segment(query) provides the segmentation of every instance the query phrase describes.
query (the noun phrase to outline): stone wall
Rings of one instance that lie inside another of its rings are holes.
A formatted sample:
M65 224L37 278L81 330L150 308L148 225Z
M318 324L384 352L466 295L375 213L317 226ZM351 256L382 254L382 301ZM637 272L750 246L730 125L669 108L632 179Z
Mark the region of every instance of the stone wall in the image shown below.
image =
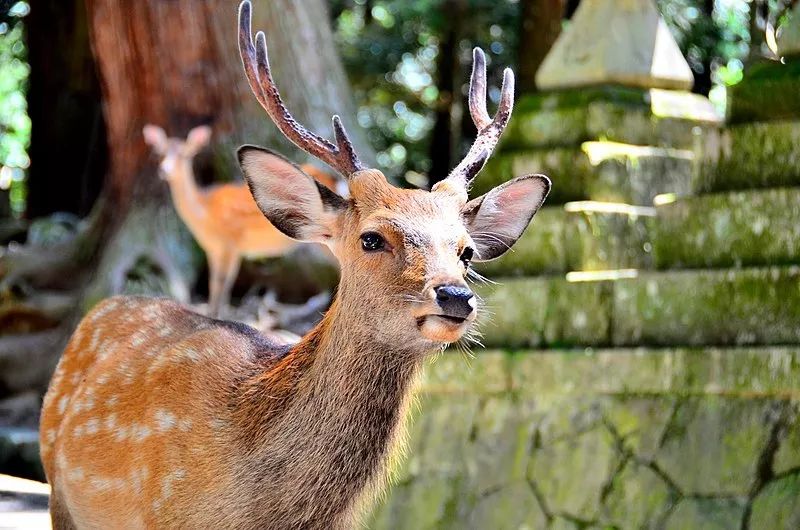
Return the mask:
M420 405L410 430L410 451L385 502L376 509L368 526L375 529L522 529L637 528L690 529L795 529L800 527L800 415L797 384L800 373L800 348L777 347L745 349L635 349L548 351L482 351L471 360L456 353L446 354L427 367L420 395Z

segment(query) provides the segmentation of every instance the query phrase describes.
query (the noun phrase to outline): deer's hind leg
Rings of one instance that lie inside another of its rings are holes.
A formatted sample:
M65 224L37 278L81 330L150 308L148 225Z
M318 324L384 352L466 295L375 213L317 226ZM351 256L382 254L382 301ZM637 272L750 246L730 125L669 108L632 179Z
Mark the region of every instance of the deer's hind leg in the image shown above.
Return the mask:
M55 489L53 489L50 497L49 506L49 510L51 518L53 530L78 530L66 506Z

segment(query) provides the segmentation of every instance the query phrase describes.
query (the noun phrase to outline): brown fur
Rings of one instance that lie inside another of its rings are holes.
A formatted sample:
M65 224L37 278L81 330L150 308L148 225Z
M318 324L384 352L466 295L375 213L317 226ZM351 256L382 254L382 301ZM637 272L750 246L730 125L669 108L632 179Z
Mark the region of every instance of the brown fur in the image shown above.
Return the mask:
M236 278L243 258L263 258L283 255L298 244L275 228L262 214L244 182L216 185L204 189L197 186L193 172L192 161L196 153L204 147L210 138L210 129L204 125L192 130L186 139L168 138L162 129L149 124L145 129L145 138L160 157L162 175L169 185L173 202L179 215L207 256L209 271L209 315L216 316L228 305L231 289ZM320 170L309 164L299 166L305 172L327 187L335 189L339 180L332 175Z
M41 429L42 456L49 481L62 504L54 519L67 512L77 527L342 528L351 526L361 499L381 487L388 455L401 435L405 410L421 360L444 343L421 335L415 318L431 303L406 303L401 297L421 293L429 283L449 274L463 282L456 248L470 238L459 221L459 202L448 195L392 188L380 175L367 172L353 182L354 207L337 221L343 237L333 248L344 268L338 297L322 322L297 345L288 350L270 343L251 328L201 317L170 301L122 297L103 302L84 319L67 346L44 402ZM401 260L361 252L358 234L382 225ZM461 227L458 232L431 234L430 225Z

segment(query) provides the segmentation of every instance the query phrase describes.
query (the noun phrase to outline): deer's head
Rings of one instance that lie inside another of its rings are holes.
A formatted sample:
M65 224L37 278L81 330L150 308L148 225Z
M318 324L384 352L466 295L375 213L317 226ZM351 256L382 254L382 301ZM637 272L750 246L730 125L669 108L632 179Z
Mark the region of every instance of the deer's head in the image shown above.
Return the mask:
M148 124L143 127L143 135L146 143L150 145L155 154L160 158L159 169L160 176L166 180L170 180L176 174L175 170L179 162L190 162L209 142L211 137L211 128L205 124L194 128L190 131L185 139L168 137L164 129L156 125Z
M542 175L523 176L512 180L473 200L468 200L468 186L489 157L509 119L513 104L513 73L505 70L500 106L492 119L486 109L486 78L484 54L476 48L469 95L471 115L480 133L463 161L430 191L403 189L391 185L380 171L363 167L337 115L333 117L335 144L298 125L285 107L271 75L264 33L259 32L253 44L250 27L251 11L249 0L241 3L239 18L239 43L245 71L256 98L285 136L298 146L331 166L345 177L351 195L346 199L319 184L282 156L260 147L242 146L238 155L246 180L262 212L280 231L295 239L325 243L340 260L342 275L339 296L345 306L374 321L374 333L395 341L446 343L456 341L465 333L477 315L477 301L466 281L472 262L495 259L509 249L522 234L550 190L550 181Z

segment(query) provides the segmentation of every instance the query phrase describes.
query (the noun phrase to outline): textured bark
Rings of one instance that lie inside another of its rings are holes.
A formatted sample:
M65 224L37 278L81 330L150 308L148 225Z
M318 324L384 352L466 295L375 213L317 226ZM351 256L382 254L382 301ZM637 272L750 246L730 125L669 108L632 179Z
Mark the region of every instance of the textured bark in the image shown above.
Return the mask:
M535 76L537 71L561 31L561 22L564 11L564 0L521 0L520 5L520 25L521 23L518 74L519 78L518 91L523 92L536 91Z
M100 191L106 166L105 132L101 109L100 89L89 44L88 22L83 0L39 0L25 20L30 70L28 98L28 110L33 126L29 153L32 161L28 177L27 217L32 218L48 215L57 211L65 211L83 215L87 214Z
M176 215L165 184L157 177L156 162L142 139L142 127L147 123L159 124L172 136L182 136L199 123L210 123L215 131L210 151L197 159L200 181L228 180L239 175L234 149L243 143L257 143L289 151L251 93L238 57L236 23L238 0L85 0L85 12L72 2L57 6L37 3L32 12L39 12L38 27L60 28L54 44L48 31L31 32L31 50L48 51L47 60L78 63L51 67L62 77L31 77L31 92L38 98L58 91L46 83L63 82L63 72L86 71L86 57L61 53L73 39L79 43L88 36L95 63L101 94L106 148L92 144L85 128L71 132L77 151L107 153L108 164L102 193L84 230L61 248L25 248L0 259L3 292L29 292L31 288L82 294L73 312L54 326L29 337L22 333L4 336L0 359L23 359L39 345L37 366L44 367L25 379L25 387L42 387L76 319L99 299L121 292L162 293L185 301L202 265L190 236ZM355 105L335 49L324 0L295 1L273 0L255 2L253 26L267 32L276 79L288 104L297 119L315 131L332 137L331 114L340 113L365 163L372 164L375 158L356 122ZM63 172L67 164L45 148L48 117L41 112L33 115L39 149L32 156L40 171L55 163L62 169L47 178L63 178L68 189L81 172ZM60 188L47 188L45 179L38 181L53 201L37 207L40 214L62 209ZM44 13L67 13L64 19L44 17ZM82 106L88 114L98 97ZM57 116L69 127L70 113ZM4 388L0 380L0 394L21 388ZM80 81L91 88L90 76ZM289 152L299 162L306 157ZM17 377L9 367L8 378ZM12 303L25 302L14 297Z
M211 123L215 132L213 166L215 177L225 179L238 173L233 150L243 142L275 144L277 132L253 98L242 71L237 49L236 16L238 2L231 0L87 0L92 32L92 41L101 77L110 152L110 179L108 190L115 203L124 203L132 196L135 180L155 182L155 173L141 134L142 126L149 122L162 126L170 135L182 135L198 123ZM253 29L263 29L267 34L276 78L289 107L300 121L322 134L331 135L330 117L335 112L340 112L365 160L373 159L363 135L355 125L355 110L344 73L335 51L324 3L320 0L298 3L287 0L255 3Z

